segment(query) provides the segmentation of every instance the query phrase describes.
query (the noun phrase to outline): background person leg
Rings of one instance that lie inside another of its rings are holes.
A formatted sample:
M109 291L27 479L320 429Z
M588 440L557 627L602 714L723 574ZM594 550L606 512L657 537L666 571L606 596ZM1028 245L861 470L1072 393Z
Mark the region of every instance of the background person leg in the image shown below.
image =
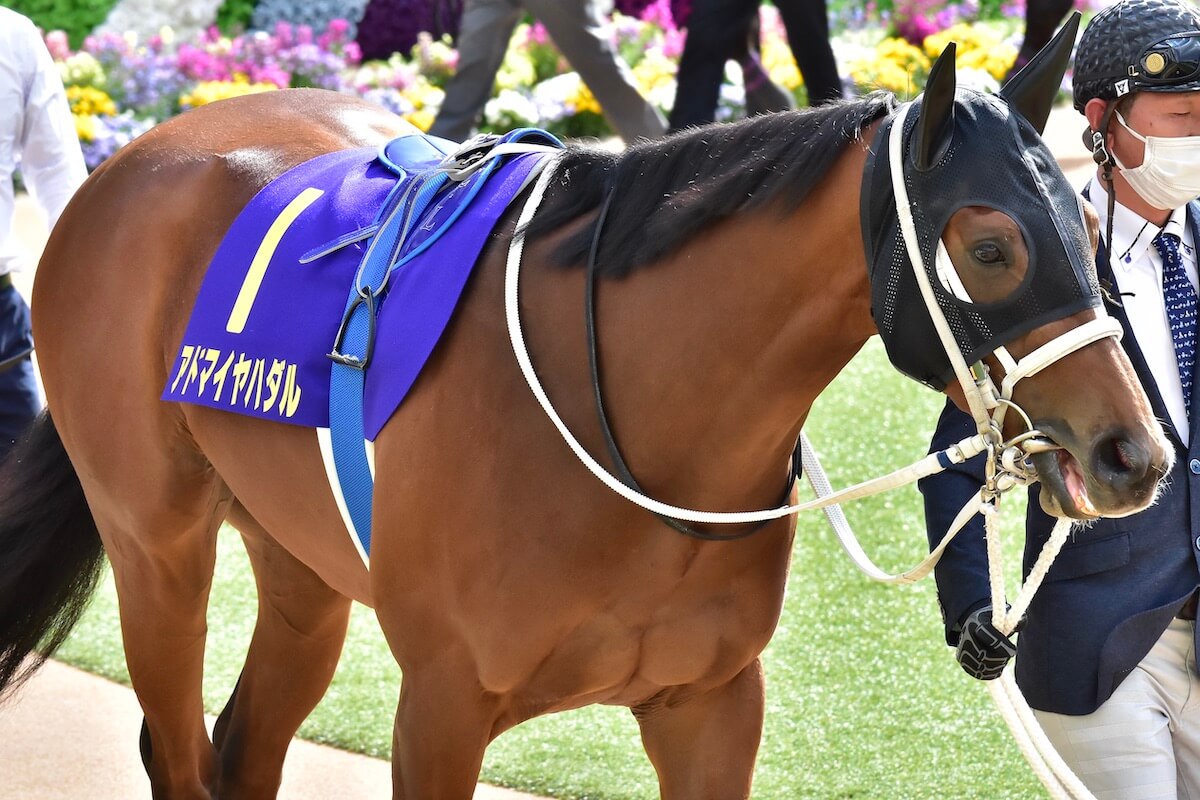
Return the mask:
M460 33L455 43L459 56L456 72L447 86L442 105L429 133L455 141L462 141L470 136L478 124L480 116L493 91L497 72L505 57L512 34L521 14L521 8L512 0L467 0L460 25Z
M789 44L804 81L810 106L819 105L841 99L843 95L842 85L833 51L829 41L829 26L825 0L774 0L786 28Z
M757 12L757 3L745 0L695 0L688 20L687 35L679 66L675 99L670 116L670 131L674 132L691 126L709 123L714 120L721 84L723 80L726 60L745 47L750 17Z
M27 358L0 373L0 462L5 457L15 441L32 422L40 410L42 404L31 360ZM33 345L28 305L16 289L11 286L0 291L0 360L7 359L26 351Z
M595 0L525 0L525 5L545 27L555 44L588 86L608 119L626 143L641 137L657 137L666 133L666 123L661 113L641 95L629 66L614 49L604 29L600 12Z

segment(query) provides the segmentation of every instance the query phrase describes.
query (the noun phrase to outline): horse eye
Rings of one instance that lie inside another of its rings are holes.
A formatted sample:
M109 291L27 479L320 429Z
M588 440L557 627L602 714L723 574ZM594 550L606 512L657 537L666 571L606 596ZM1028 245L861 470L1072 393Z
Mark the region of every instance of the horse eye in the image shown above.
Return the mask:
M988 265L996 265L1006 263L1006 257L1004 252L995 242L986 242L976 246L973 251L974 258L980 263Z

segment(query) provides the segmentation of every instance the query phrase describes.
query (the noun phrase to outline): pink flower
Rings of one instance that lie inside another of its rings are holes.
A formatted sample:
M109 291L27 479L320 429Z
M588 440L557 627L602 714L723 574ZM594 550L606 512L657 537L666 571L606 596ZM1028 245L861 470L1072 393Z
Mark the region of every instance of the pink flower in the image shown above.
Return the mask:
M59 61L64 60L70 56L71 52L68 37L65 31L61 30L53 30L45 35L45 43L51 54L54 59Z
M276 23L274 33L276 39L281 49L289 47L294 43L292 25L286 21L281 20Z
M677 28L671 8L670 0L656 0L646 7L641 16L642 20L658 27L664 31L673 31Z
M327 34L333 39L337 41L342 41L346 38L350 26L348 20L341 18L335 18L328 23L327 30Z
M681 57L686 39L686 34L683 30L675 29L664 32L664 38L662 46L662 52L666 57L676 61Z
M265 64L263 65L249 65L247 72L253 82L264 82L271 83L281 88L289 88L291 81L291 75L277 64Z
M542 45L546 44L550 41L548 33L543 25L536 20L529 28L528 35L528 43Z

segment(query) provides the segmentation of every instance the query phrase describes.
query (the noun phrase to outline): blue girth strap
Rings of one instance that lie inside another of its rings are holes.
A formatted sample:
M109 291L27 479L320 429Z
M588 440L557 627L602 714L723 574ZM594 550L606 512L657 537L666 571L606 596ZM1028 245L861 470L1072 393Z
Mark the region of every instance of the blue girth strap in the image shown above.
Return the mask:
M348 298L342 322L329 358L333 361L330 390L330 431L334 466L350 518L364 554L369 554L371 545L373 477L367 453L363 411L365 379L374 344L376 316L391 273L431 246L468 206L502 159L486 155L497 144L516 142L563 147L555 137L538 129L525 128L512 131L500 137L472 140L437 166L426 169L397 191L389 195L371 227L359 233L371 237ZM404 246L429 207L451 180L449 170L465 167L478 159L489 159L466 179L470 182L462 199L438 230L407 252ZM381 161L403 176L403 165L392 165L386 146L381 152Z

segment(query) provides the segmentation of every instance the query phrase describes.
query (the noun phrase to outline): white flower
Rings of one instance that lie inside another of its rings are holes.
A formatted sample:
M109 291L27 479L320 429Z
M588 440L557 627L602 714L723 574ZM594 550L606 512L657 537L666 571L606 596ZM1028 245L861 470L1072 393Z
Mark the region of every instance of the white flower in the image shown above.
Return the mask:
M506 89L485 104L484 117L488 125L498 128L511 128L537 125L539 118L539 109L532 99L517 91Z
M986 70L975 68L960 68L955 71L957 86L968 88L987 93L995 93L999 91L1000 85L998 80Z
M576 72L568 72L543 81L533 87L532 98L543 124L558 121L574 113L573 100L579 95L582 85L582 78Z
M170 28L179 39L192 38L214 23L223 0L120 0L111 10L106 20L97 30L101 32L114 32L122 34L135 34L143 41L159 32L163 27Z

